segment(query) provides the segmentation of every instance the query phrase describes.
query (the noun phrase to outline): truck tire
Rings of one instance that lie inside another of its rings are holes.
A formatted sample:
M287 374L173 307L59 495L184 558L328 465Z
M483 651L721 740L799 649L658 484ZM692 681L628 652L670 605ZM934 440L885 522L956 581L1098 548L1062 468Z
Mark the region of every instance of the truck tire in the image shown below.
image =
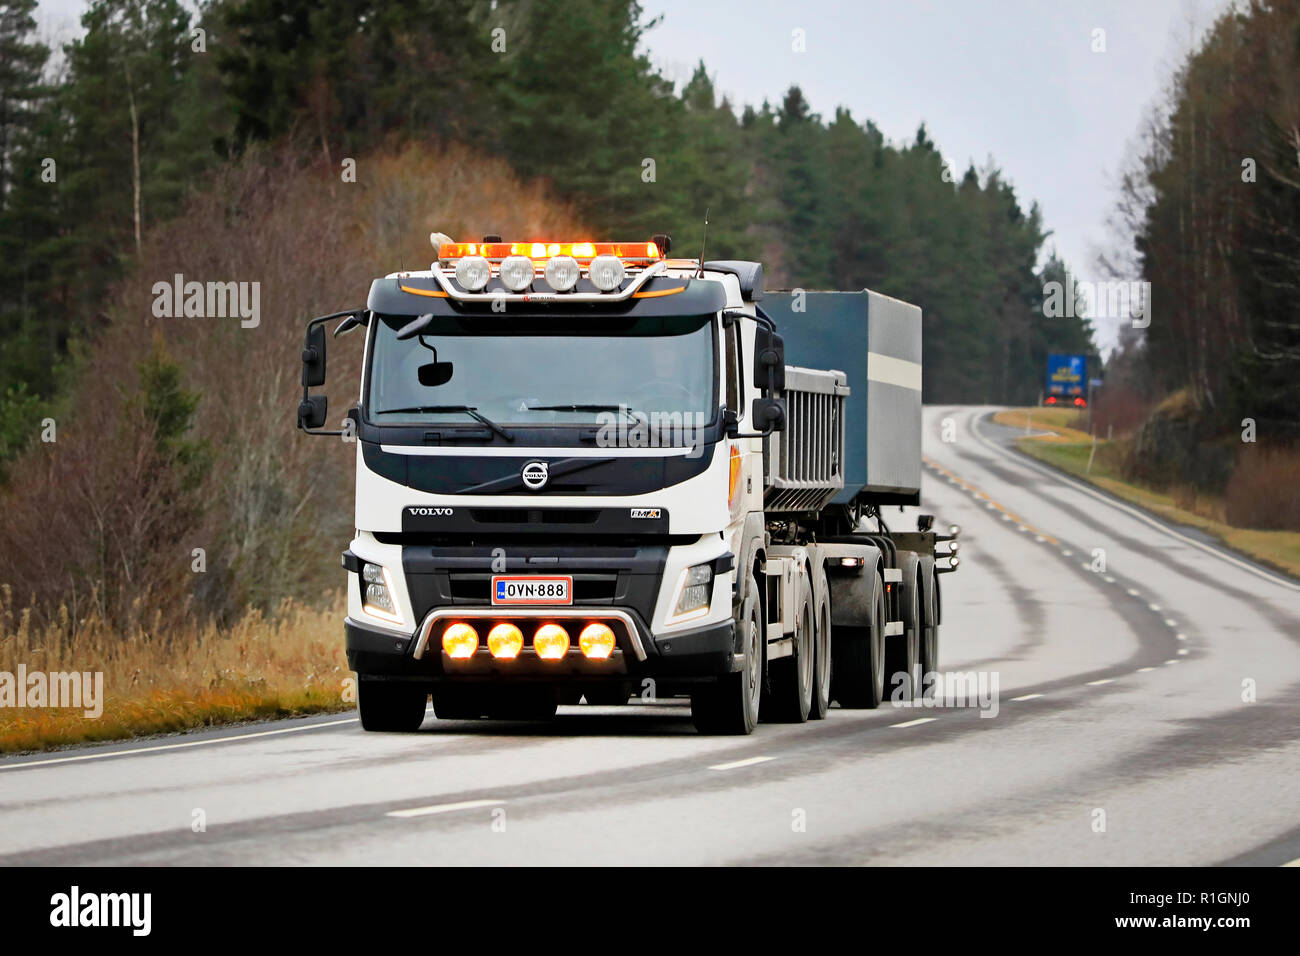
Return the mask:
M763 680L763 661L766 639L756 580L751 573L747 581L747 594L735 624L741 630L741 652L744 656L744 666L741 671L725 675L696 689L691 696L693 721L698 731L705 734L744 735L751 734L757 724Z
M920 682L916 676L920 665L921 622L920 578L916 577L905 585L901 613L905 633L887 639L886 656L886 685L892 699L910 701L919 695Z
M809 714L809 719L818 720L825 718L830 706L832 675L830 605L823 598L816 616L814 679L812 694L812 704Z
M370 732L413 732L419 729L424 720L430 690L426 685L401 681L370 680L363 677L358 680L358 710L363 730Z
M793 637L794 653L790 656L769 663L769 710L773 721L792 723L807 722L812 708L815 671L814 621L809 600L805 596L796 619L796 631Z
M930 587L926 589L926 599L921 603L922 619L921 664L923 682L926 675L939 672L940 663L939 626L936 622L936 583L933 577L934 573L932 564L928 571L931 576ZM923 697L925 688L923 683L919 692Z
M878 575L873 575L872 621L865 633L837 635L833 641L832 694L842 707L873 709L880 705L884 691L884 613L883 585Z

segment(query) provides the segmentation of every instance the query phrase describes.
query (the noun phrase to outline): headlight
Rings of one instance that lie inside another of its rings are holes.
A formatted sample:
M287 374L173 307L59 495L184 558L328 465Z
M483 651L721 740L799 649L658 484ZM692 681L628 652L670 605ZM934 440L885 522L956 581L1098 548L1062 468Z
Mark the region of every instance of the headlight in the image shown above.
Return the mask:
M513 292L520 292L528 288L535 278L535 269L532 261L529 257L516 255L505 258L502 263L499 270L499 276L503 284Z
M404 621L394 605L393 590L386 568L375 564L363 563L361 568L363 607L364 611L374 616L400 624Z
M576 285L580 275L580 267L576 259L570 256L554 256L548 260L545 271L546 282L557 291L568 291Z
M481 256L468 256L459 260L456 266L455 275L457 282L466 290L472 292L479 292L487 285L491 274L490 265L487 259Z
M707 614L711 603L713 572L711 562L693 566L684 570L678 584L677 595L673 610L666 623L677 623Z
M607 292L617 289L625 279L625 270L621 259L613 255L604 254L595 257L592 261L589 268L589 277L592 282L599 290Z

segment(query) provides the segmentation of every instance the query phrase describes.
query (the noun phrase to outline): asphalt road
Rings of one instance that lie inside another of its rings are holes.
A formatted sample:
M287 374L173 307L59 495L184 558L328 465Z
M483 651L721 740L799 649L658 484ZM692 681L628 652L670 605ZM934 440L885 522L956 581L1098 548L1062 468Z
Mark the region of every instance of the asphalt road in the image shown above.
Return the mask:
M986 408L927 408L925 510L962 527L962 570L944 577L943 665L997 681L997 707L980 707L833 709L827 721L794 726L764 725L747 738L698 737L684 703L566 708L549 724L427 721L419 735L364 734L352 714L281 722L0 761L0 864L726 864L1283 864L1300 858L1300 587L1025 460L1007 448L1008 432L985 421ZM1104 549L1106 570L1094 570L1094 549ZM891 511L900 528L914 521Z

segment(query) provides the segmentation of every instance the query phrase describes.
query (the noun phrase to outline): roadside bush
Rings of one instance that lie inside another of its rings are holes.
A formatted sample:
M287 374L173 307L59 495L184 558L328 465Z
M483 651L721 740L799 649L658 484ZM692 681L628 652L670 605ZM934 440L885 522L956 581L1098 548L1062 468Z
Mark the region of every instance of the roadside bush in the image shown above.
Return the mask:
M1300 447L1267 447L1251 443L1242 445L1225 493L1225 514L1227 522L1237 527L1267 530L1281 530L1300 531Z

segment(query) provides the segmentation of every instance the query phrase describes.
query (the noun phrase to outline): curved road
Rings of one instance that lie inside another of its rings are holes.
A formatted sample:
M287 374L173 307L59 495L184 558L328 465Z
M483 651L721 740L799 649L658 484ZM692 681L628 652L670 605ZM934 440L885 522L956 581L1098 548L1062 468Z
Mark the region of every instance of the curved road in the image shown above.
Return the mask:
M419 735L365 735L350 714L281 722L0 761L0 864L604 863L1077 864L1284 864L1300 857L1300 587L1009 451L1010 432L989 423L986 408L927 408L925 510L963 528L960 572L944 576L943 666L997 682L997 706L832 711L827 721L796 726L764 725L747 739L696 736L685 704L636 703L622 708L563 708L553 724L428 721ZM900 528L914 519L890 510Z

